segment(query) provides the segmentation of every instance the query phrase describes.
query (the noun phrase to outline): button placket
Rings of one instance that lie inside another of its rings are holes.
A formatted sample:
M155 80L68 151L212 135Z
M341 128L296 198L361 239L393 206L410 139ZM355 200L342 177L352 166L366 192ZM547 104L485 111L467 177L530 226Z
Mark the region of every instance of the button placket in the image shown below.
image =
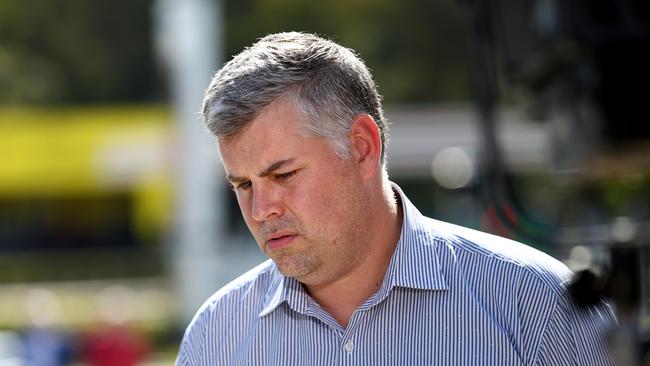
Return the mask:
M348 339L344 344L343 347L346 352L348 352L348 353L353 351L355 347L354 342L352 339Z

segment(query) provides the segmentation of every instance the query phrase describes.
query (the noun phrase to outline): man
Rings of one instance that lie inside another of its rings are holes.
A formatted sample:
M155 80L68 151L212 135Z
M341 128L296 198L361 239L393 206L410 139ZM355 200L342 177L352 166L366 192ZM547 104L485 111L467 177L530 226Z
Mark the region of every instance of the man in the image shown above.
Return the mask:
M601 337L614 318L607 304L587 309L577 309L565 290L571 274L563 264L542 253L518 243L423 217L387 175L385 152L387 130L378 94L369 71L353 51L311 34L285 33L266 36L231 60L214 77L206 93L202 115L209 129L216 137L227 176L232 185L245 220L262 251L271 258L218 291L202 307L186 331L176 364L180 365L600 365L612 363Z

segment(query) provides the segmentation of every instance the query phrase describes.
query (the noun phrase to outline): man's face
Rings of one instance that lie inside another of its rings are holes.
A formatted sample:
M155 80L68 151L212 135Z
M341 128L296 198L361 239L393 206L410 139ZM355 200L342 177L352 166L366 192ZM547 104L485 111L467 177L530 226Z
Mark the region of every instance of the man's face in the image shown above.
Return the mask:
M324 284L342 277L357 265L364 252L359 236L363 229L363 183L353 160L342 159L335 154L330 144L325 139L305 136L303 129L305 118L290 102L279 100L268 106L241 133L220 142L220 149L227 176L234 188L244 219L262 251L275 261L281 272L306 284Z

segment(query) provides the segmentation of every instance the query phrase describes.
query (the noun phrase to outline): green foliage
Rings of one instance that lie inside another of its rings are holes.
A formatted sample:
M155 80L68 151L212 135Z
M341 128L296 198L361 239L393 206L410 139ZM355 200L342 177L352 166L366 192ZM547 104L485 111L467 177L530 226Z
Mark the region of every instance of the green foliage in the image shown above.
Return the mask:
M158 73L152 42L152 0L2 0L0 4L0 103L78 103L135 102L149 101L162 96L160 80L165 76ZM467 25L459 0L432 1L428 0L333 0L325 2L290 0L222 0L225 11L225 42L227 59L267 33L294 30L314 32L335 40L356 50L372 69L381 92L387 102L423 102L468 99Z
M156 74L153 61L151 41L150 0L47 0L3 0L0 4L0 101L6 103L51 103L68 102L79 103L105 101L141 101L151 99L156 93Z

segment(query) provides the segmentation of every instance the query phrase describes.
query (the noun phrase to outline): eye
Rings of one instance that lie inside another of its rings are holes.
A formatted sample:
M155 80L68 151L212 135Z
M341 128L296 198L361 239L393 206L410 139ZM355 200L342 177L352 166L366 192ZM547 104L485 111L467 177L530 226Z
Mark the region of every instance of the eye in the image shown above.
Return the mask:
M250 181L247 181L243 182L233 186L234 190L246 191L246 190L250 189L251 185L251 183Z
M294 171L285 172L287 173L276 174L275 177L277 180L287 180L294 176L297 171L298 170L292 170Z

